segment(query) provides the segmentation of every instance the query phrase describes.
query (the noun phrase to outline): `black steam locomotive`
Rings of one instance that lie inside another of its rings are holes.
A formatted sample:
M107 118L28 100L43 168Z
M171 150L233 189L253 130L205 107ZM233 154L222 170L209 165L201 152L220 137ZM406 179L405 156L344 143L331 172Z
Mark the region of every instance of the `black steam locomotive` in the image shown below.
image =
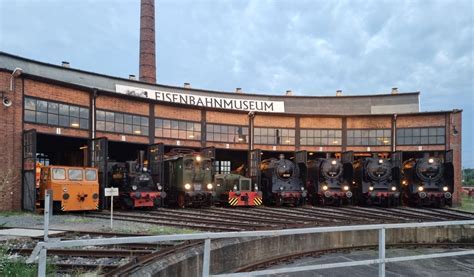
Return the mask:
M452 152L447 152L445 160L441 157L432 156L425 154L423 158L413 158L404 162L402 172L403 176L404 194L404 198L409 206L429 206L442 207L446 205L452 206L452 198L454 179L452 159Z
M137 161L128 161L124 163L114 162L109 162L109 178L111 187L119 187L119 202L120 206L127 209L144 208L155 208L163 205L163 198L167 197L160 184L155 184L148 169L144 165L144 151L140 151Z
M263 200L265 204L272 204L279 206L286 204L298 206L303 204L307 195L303 182L300 176L300 168L292 161L284 158L284 155L280 155L279 159L272 158L261 161L260 165L261 179L261 183L263 195Z
M400 204L400 153L393 153L391 159L377 157L377 155L373 155L373 157L366 157L358 160L353 163L354 173L354 182L355 190L357 194L357 198L360 202L360 204L367 205L396 206Z
M353 199L352 184L352 173L353 171L351 159L344 163L341 159L327 157L307 161L307 168L308 173L307 182L309 197L314 205L334 205L351 204Z

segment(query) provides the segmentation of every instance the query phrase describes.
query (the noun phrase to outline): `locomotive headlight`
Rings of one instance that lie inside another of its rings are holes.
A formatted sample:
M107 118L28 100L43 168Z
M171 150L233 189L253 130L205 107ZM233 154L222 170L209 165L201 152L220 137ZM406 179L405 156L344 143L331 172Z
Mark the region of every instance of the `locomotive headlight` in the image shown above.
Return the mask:
M328 190L328 186L326 185L325 185L321 188L325 191Z
M254 190L257 191L258 191L258 187L259 186L255 185Z
M392 191L396 191L398 189L394 186L392 186L391 189Z
M332 165L336 165L337 163L337 161L336 160L332 160L331 163Z
M201 156L197 156L196 159L196 161L199 161L197 162L201 161Z
M191 189L191 185L188 183L186 183L184 187L185 187L186 190L190 190Z
M402 182L403 185L406 185L407 183L406 179L405 181L404 179Z
M237 185L234 185L233 190L236 191L238 189Z
M378 163L381 164L383 163L383 159L379 159Z
M284 189L284 187L282 186L279 188L282 192Z
M207 185L207 189L211 190L213 187L212 183L208 183Z
M422 192L424 189L422 186L419 186L418 189L418 191Z
M147 167L143 167L143 172L147 172L148 171Z
M374 189L373 185L372 187L371 185L369 188L369 191L373 191Z
M303 187L301 187L301 190L304 191L306 189Z
M443 191L447 192L448 191L448 187L446 186L444 186L443 189Z
M432 159L431 157L428 161L428 163L432 164L434 161L433 157Z
M135 185L133 185L132 188L132 190L135 190L133 191L137 190L137 186Z
M349 186L346 185L342 188L346 191L350 190L349 189Z
M161 185L158 184L157 187L158 190L161 191L163 189Z

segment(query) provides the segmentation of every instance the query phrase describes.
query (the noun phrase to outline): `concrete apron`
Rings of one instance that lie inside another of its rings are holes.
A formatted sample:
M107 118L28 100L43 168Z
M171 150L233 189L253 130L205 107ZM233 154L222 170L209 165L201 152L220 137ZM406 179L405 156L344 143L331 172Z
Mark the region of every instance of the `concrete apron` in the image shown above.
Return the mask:
M212 241L211 248L210 273L214 274L234 272L232 270L255 262L283 255L343 247L360 246L372 246L378 244L378 230L356 231L295 235L261 238L251 238L218 240ZM474 226L449 226L445 227L434 227L399 229L386 229L386 244L407 243L465 242L474 242ZM198 246L181 253L170 255L160 260L137 269L130 276L201 276L202 268L203 246Z

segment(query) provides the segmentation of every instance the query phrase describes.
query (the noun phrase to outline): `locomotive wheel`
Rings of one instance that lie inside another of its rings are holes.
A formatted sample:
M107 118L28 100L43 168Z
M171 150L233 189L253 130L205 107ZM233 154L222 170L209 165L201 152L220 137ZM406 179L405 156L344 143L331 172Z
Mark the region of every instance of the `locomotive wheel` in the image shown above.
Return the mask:
M179 208L185 208L186 204L186 199L184 193L179 193L177 199L177 204Z
M282 206L283 202L283 199L281 197L277 197L277 199L275 201L275 205L278 207Z

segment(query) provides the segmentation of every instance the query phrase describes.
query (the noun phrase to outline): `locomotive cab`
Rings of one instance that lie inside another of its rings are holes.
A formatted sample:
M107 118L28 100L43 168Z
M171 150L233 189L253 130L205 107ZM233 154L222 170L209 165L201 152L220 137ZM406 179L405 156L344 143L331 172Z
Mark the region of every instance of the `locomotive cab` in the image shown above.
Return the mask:
M59 211L79 211L98 210L99 198L99 193L98 172L96 168L84 167L54 166L44 166L46 167L41 167L39 185L39 195L38 200L40 205L43 205L45 196L45 190L52 190L53 194L53 209Z

